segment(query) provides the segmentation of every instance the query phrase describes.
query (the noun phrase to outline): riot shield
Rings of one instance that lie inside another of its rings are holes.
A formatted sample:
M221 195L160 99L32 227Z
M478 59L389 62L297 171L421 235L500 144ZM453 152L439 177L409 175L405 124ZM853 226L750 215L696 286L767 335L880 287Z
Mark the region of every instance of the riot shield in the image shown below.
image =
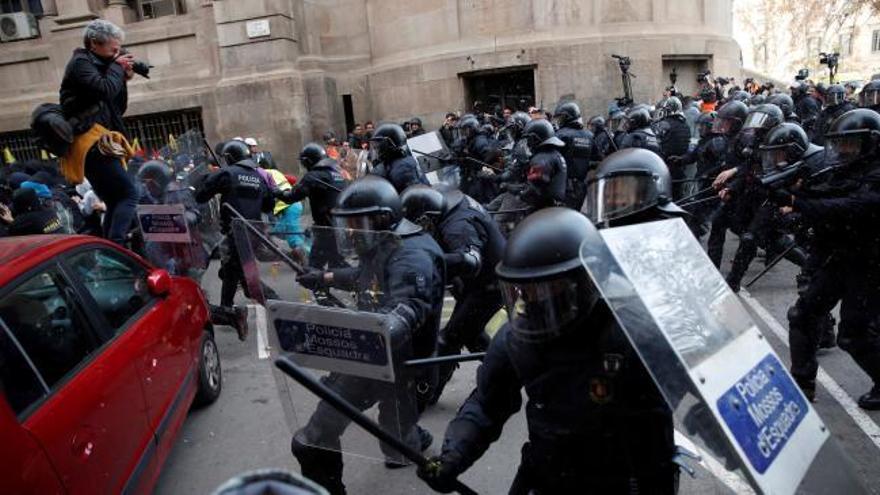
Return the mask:
M433 171L442 168L446 165L445 157L451 156L442 137L437 131L433 131L408 139L407 144L413 155L420 164L424 171Z
M402 320L390 312L392 308L384 286L384 266L399 246L401 240L392 233L316 227L311 228L313 238L324 236L333 243L315 258L314 248L306 262L335 272L334 282L310 291L297 284L298 272L304 268L284 253L278 234L269 223L237 220L232 223L236 245L249 287L271 287L277 298L267 297L265 303L268 327L267 346L271 359L283 354L311 372L398 439L418 449L416 391L419 381L417 374L401 364L411 357L410 332L402 327ZM273 367L273 374L291 432L300 444L401 464L408 463L398 452L379 442L328 404L320 401L303 387ZM263 259L261 253L274 253Z
M711 460L710 465L727 472L715 473L721 480L735 475L743 478L759 493L795 493L807 477L811 493L861 493L865 492L846 457L841 455L822 420L817 415L736 295L729 288L682 220L676 219L602 230L603 246L583 245L581 251L582 262L672 410L677 429L702 449L701 454ZM821 468L822 476L809 473Z

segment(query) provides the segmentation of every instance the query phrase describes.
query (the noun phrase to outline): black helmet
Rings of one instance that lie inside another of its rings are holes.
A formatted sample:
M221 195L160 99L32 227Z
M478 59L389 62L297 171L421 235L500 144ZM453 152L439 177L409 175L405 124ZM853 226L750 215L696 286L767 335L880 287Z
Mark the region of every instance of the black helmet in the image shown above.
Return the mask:
M794 103L792 99L789 95L782 93L779 93L772 95L767 99L767 103L776 105L782 111L784 118L789 118L792 114L794 110Z
M713 111L700 114L696 121L696 126L699 133L700 137L705 137L709 135L713 130L714 123L718 113Z
M626 122L627 130L631 131L644 128L649 126L651 122L651 114L646 106L636 106L629 110L626 115Z
M512 136L514 140L518 140L522 138L523 132L526 126L531 120L528 114L522 111L517 111L511 115L509 123L512 130Z
M626 114L622 109L616 108L609 112L609 125L612 130L616 132L619 131L625 131L626 118Z
M246 472L229 480L215 490L211 495L328 495L327 491L321 486L297 473L273 469L263 469Z
M172 172L169 166L164 162L157 160L152 160L143 164L137 172L137 176L152 197L158 200L163 200L168 186L172 179Z
M412 117L409 122L410 126L415 125L416 125L421 128L423 127L422 120L418 117Z
M312 142L304 146L299 155L299 159L300 163L306 170L310 170L321 161L325 159L327 155L325 148L318 143Z
M400 125L392 123L387 123L379 126L369 138L372 155L374 160L381 161L389 160L403 155L406 144L406 135L403 129Z
M606 120L601 116L593 116L589 121L589 126L595 131L604 129L606 125Z
M554 113L554 120L560 128L565 127L574 123L582 124L581 113L579 106L574 102L568 102L559 104Z
M791 123L782 123L769 131L759 149L763 170L767 173L783 166L793 164L801 160L810 143L805 131L799 125Z
M420 225L424 228L431 230L436 223L445 213L447 208L446 197L442 192L427 185L417 184L407 188L401 193L400 198L402 206L403 215L407 220Z
M747 104L751 98L751 94L746 91L742 90L738 90L733 92L731 96L730 101L739 101Z
M464 139L471 139L482 131L482 126L477 118L472 115L467 115L458 121L457 127L460 137Z
M670 213L681 213L681 209L672 203L672 186L669 170L663 160L656 153L640 148L629 148L612 153L602 161L597 170L595 177L588 182L586 199L583 205L583 213L598 226L612 226L630 223L638 217L635 216L654 207Z
M768 130L784 122L784 116L780 108L773 104L765 103L753 107L749 112L745 120L743 127L745 129L759 129Z
M709 102L709 103L717 101L717 93L714 88L708 87L704 87L700 92L700 99L705 102Z
M738 133L741 129L749 111L745 103L736 100L725 103L718 111L713 127L713 132L717 134L728 135L732 135Z
M251 152L248 146L243 141L237 140L231 140L224 144L221 151L221 156L225 159L227 164L231 165L242 161L243 160L251 158Z
M571 323L590 314L599 297L581 261L581 246L586 242L603 243L597 230L584 216L573 210L559 207L544 208L525 218L511 233L502 258L496 269L507 310L512 336L525 343L542 343L561 335L563 331L578 328Z
M37 209L41 205L39 198L35 189L28 187L20 187L12 194L12 211L15 216L20 215Z
M764 104L766 101L766 97L762 94L755 94L750 97L749 102L748 102L750 106L756 106Z
M331 214L337 219L337 223L344 227L349 229L369 231L383 231L392 230L402 218L402 207L400 197L392 184L380 176L374 175L368 175L354 181L339 194L337 198L336 207L331 210Z
M876 110L876 109L880 108L880 79L874 79L864 85L859 95L860 106Z
M827 88L825 92L825 101L826 105L830 107L837 106L843 104L846 100L846 90L844 86L839 84L834 84Z
M794 98L799 96L806 95L808 90L808 85L804 82L799 81L792 84L790 87L791 96Z
M846 112L838 117L832 122L828 131L825 135L827 162L837 164L846 164L858 161L865 157L872 157L876 154L880 140L880 114L870 109L855 109Z
M560 147L564 147L564 143L555 136L555 131L551 123L544 119L536 119L530 121L526 126L523 132L523 137L527 139L527 144L531 150L535 150L540 147L546 145Z
M682 104L679 98L674 96L670 96L663 101L660 106L659 113L660 117L667 117L673 115L682 114Z

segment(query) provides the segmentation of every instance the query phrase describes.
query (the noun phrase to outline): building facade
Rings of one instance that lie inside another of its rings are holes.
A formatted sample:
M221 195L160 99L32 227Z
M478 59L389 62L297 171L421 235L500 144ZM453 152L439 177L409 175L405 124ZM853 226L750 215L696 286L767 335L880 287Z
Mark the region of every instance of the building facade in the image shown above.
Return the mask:
M176 130L199 123L211 142L239 135L256 136L283 166L293 167L299 146L331 129L342 135L354 122L400 120L419 115L429 129L439 125L447 111L470 110L477 101L490 110L494 105L520 106L534 104L551 109L561 98L577 100L590 114L604 114L611 100L622 93L619 67L612 54L631 56L636 101L657 101L675 68L680 89L697 90L696 73L710 68L713 74L740 77L741 54L732 32L732 0L42 0L16 1L23 10L36 3L39 7L39 37L0 44L0 147L11 142L16 150L25 134L9 134L27 129L31 110L41 102L56 101L61 75L72 50L82 44L82 27L90 20L101 16L119 24L127 33L126 48L154 66L150 79L137 77L129 83L130 101L128 113L139 134L158 128L148 140L160 140L172 120Z

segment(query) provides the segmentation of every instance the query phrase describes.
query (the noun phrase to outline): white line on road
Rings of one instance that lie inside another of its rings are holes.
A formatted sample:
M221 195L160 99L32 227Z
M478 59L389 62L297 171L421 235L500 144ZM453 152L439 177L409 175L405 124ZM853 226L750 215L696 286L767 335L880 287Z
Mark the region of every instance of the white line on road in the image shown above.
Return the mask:
M820 367L817 376L817 380L842 407L855 423L873 443L880 450L880 428L867 414L863 412L849 395L825 370ZM786 347L788 347L788 332L760 303L743 289L739 295L768 325L771 330L776 334Z
M265 309L262 305L256 304L249 304L248 306L249 312L253 312L257 335L256 342L258 359L263 360L270 358L267 331L267 321Z

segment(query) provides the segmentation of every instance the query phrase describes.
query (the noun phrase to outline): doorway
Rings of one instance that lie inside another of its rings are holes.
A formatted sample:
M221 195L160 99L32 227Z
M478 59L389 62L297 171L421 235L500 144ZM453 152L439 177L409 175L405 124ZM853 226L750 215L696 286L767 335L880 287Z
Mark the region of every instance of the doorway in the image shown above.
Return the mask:
M499 69L459 74L464 83L466 112L474 111L477 104L482 112L495 113L496 107L500 110L507 106L516 111L526 111L528 107L534 105L535 97L535 67L531 66Z
M710 65L711 57L706 55L663 55L664 88L670 84L669 76L674 70L677 76L675 85L681 94L689 96L697 96L700 89L700 85L697 81L698 74L706 71ZM725 76L725 74L719 74Z

